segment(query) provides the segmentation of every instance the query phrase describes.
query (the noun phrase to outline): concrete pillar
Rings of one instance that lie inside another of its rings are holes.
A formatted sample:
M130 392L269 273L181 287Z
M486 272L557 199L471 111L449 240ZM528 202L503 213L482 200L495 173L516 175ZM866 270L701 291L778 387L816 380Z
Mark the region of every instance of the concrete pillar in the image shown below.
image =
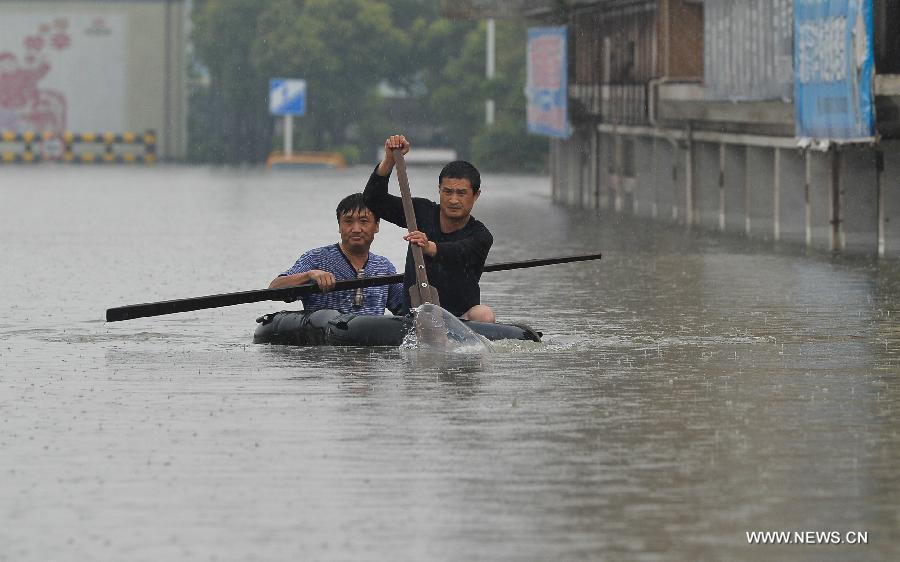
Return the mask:
M598 181L599 181L598 190L599 208L605 210L610 208L611 180L612 182L611 172L613 164L612 157L614 153L612 147L613 139L610 135L601 133L598 137L599 148Z
M653 136L651 143L651 159L652 167L651 176L648 181L651 181L648 185L652 192L651 215L653 219L659 219L660 199L659 195L661 187L656 181L657 175L656 171L658 164L659 139Z
M781 159L782 149L776 147L773 150L773 170L772 185L773 189L772 196L772 210L773 232L773 241L780 241L780 208L781 186Z
M774 149L766 147L748 146L746 150L747 161L746 166L746 177L747 199L746 205L747 213L746 231L748 236L767 240L771 238L774 230L773 181L774 159Z
M657 206L659 217L665 222L676 221L678 217L676 198L676 186L677 154L678 150L674 143L665 138L655 138L654 145L653 172Z
M551 194L553 202L557 202L560 200L559 193L559 167L558 163L559 157L559 141L556 139L550 139L549 144L549 150L548 165L551 181Z
M685 172L684 176L685 202L685 223L689 228L694 225L696 220L695 213L696 206L695 199L695 146L691 134L690 129L688 129L686 150L684 152L684 168Z
M598 209L599 205L598 199L599 189L598 183L599 179L598 174L598 167L600 159L599 154L599 132L594 129L590 133L590 153L588 157L588 198L587 208Z
M779 239L791 242L805 244L807 232L806 225L807 208L806 201L806 162L804 153L794 149L779 149L780 153L778 171L779 197L777 201L779 233Z
M877 155L873 147L853 148L840 151L841 163L839 172L842 226L841 232L842 238L841 249L854 253L876 255L878 251L878 188Z
M840 171L840 166L841 162L840 153L836 150L829 151L829 212L830 222L829 250L836 251L843 249L843 240L841 226L843 212L841 208Z
M876 151L876 172L877 208L878 217L877 218L877 253L880 258L885 256L885 245L884 228L885 224L884 193L884 152L880 149Z
M900 141L882 141L880 145L884 156L881 186L881 199L882 203L880 207L883 218L881 219L884 244L883 256L892 257L900 257L900 178Z
M723 145L723 156L722 173L724 213L724 230L730 232L745 233L746 208L746 147L742 145Z
M623 171L623 140L622 135L615 135L613 138L614 156L614 161L611 181L611 185L613 192L613 207L616 212L620 212L623 210L624 202Z
M811 160L809 150L803 151L804 171L804 188L805 236L805 245L810 248L812 244L812 226L811 199L810 195L811 189Z
M578 174L579 182L578 199L577 203L580 208L589 208L593 192L592 179L592 168L593 138L595 134L593 130L584 130L577 136L578 148Z
M726 143L719 143L718 148L718 165L719 169L718 178L718 190L719 194L718 201L718 230L724 232L725 228L726 203L725 178L726 154Z
M694 164L694 220L693 224L712 230L719 228L720 220L720 150L718 144L703 142L693 142Z
M687 163L691 160L688 156L688 148L689 144L679 141L673 150L674 154L673 166L671 178L671 183L673 191L673 199L672 216L673 222L681 224L686 224L688 215L686 204L689 198L692 202L692 195L686 195L690 192L687 187L692 182L688 177L688 168Z
M634 137L635 175L634 189L632 194L633 200L633 211L636 216L655 217L656 190L654 186L654 171L652 167L654 156L654 143L651 137Z
M569 169L570 191L569 204L573 206L579 206L581 202L582 188L583 190L582 182L583 178L582 171L582 145L581 140L577 135L573 135L570 140L569 161Z
M809 245L814 248L825 249L830 249L831 223L831 156L830 152L823 152L808 150L806 156L808 163L809 207Z

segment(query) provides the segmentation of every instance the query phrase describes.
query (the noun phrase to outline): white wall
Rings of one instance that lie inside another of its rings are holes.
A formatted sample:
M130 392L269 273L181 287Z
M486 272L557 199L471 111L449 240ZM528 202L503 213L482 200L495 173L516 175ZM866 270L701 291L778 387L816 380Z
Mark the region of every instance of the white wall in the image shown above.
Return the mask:
M164 158L182 158L186 150L185 31L185 4L182 0L102 1L0 0L0 129L20 131L127 132L157 131L157 153Z

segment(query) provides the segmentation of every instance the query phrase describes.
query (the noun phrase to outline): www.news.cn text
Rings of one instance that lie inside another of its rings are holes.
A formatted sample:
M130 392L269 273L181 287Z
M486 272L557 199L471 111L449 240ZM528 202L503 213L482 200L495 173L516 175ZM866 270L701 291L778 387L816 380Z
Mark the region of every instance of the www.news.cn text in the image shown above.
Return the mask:
M746 537L749 544L760 545L798 545L802 544L819 545L839 545L844 544L853 545L868 544L868 531L848 531L844 532L838 531L746 531Z

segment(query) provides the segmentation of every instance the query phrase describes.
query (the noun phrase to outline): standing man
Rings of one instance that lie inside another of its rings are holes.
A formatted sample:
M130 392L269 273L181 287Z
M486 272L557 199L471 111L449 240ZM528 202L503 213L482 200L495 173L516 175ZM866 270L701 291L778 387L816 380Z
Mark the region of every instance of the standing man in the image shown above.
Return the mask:
M469 214L480 195L480 174L472 164L464 161L455 161L446 165L439 174L439 204L423 198L412 198L418 230L409 232L403 239L422 248L429 282L438 290L441 304L446 310L463 319L495 323L495 315L489 306L480 303L480 278L493 238L488 228ZM366 204L374 213L401 227L407 227L401 198L388 193L389 177L395 164L392 149L400 149L405 156L411 146L403 135L393 135L386 140L384 157L370 177L364 192ZM404 285L407 289L415 283L415 267L410 249L407 254ZM406 306L411 306L408 290L403 293Z
M336 281L396 274L396 269L386 257L370 253L369 249L379 228L379 217L366 206L362 193L354 193L341 200L336 209L340 238L339 243L310 250L299 257L292 267L270 282L269 289L300 285L312 281L319 285L322 292L301 297L305 310L310 311L333 309L343 313L351 313L371 315L383 315L386 308L395 314L405 313L402 283L332 292Z

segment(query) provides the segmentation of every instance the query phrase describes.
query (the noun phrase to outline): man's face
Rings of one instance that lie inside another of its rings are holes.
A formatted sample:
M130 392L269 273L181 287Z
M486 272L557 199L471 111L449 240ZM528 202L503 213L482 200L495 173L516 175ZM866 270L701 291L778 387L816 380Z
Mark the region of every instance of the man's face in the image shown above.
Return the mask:
M471 183L468 179L456 178L449 178L445 177L441 181L439 188L441 214L450 219L457 220L466 219L469 215L480 194L474 192Z
M379 229L379 224L372 213L367 209L359 211L354 211L341 215L339 222L339 229L342 246L350 250L362 251L363 250L367 251L374 239L375 235Z

